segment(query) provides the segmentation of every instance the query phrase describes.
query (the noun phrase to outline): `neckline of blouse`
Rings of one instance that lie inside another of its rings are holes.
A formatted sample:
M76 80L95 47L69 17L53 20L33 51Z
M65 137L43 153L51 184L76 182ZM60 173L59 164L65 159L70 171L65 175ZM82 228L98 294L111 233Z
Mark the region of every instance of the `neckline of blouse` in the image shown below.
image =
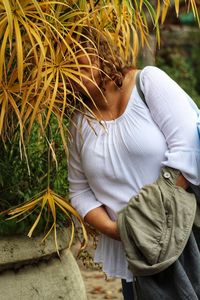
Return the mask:
M100 124L104 124L108 125L109 124L113 124L118 122L126 116L128 111L129 111L130 106L133 100L133 94L136 88L136 86L134 86L132 90L128 101L125 109L122 114L118 117L112 120L98 120L94 118L93 117L92 122L98 123ZM90 112L89 111L89 116L93 115Z

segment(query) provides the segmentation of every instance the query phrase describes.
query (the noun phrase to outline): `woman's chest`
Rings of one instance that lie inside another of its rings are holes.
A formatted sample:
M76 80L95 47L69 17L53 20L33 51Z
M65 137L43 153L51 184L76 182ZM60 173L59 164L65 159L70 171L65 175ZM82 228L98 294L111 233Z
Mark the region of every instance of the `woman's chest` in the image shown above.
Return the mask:
M106 128L99 129L98 132L92 131L83 138L84 142L82 145L81 154L81 159L83 164L84 172L89 176L105 175L115 169L121 169L124 173L129 168L135 165L142 167L142 165L155 164L160 163L167 148L165 139L162 133L156 124L150 120L142 118L138 118L135 120L130 120L126 122L113 122Z

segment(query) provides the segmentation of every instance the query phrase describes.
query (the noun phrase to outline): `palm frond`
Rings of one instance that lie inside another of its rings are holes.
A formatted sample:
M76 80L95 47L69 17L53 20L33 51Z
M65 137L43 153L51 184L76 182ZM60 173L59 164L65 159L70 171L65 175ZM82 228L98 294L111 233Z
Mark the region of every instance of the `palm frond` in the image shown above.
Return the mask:
M28 233L28 236L31 237L39 222L42 216L42 213L46 206L50 211L52 216L53 222L50 228L42 240L45 240L54 229L54 235L56 248L58 252L57 236L56 231L57 226L56 213L57 208L60 208L63 212L66 218L70 223L72 227L72 235L70 238L70 242L68 246L71 246L74 235L74 222L71 216L74 216L80 223L83 233L83 241L81 249L83 249L86 247L88 240L86 228L84 224L82 219L74 208L63 198L55 193L51 189L47 189L31 199L26 203L15 208L9 210L3 213L10 215L9 220L12 219L17 218L23 215L26 217L29 214L37 207L39 208L39 212L35 220Z
M67 86L70 80L81 84L80 77L80 67L78 61L78 53L75 51L76 47L84 51L80 41L84 35L83 28L91 28L99 35L103 35L110 44L117 45L124 60L135 65L139 44L143 45L148 44L149 27L153 23L158 43L160 42L159 21L164 22L170 7L170 0L152 2L147 0L121 1L115 0L109 1L105 0L93 1L57 1L15 0L8 1L0 0L0 37L1 41L0 54L0 83L18 86L21 97L17 99L9 94L4 103L1 101L1 110L0 133L2 137L5 132L8 114L5 112L9 107L8 103L12 103L11 108L16 115L19 124L23 124L23 128L29 128L29 133L34 122L44 110L48 108L46 123L47 124L53 111L57 111L56 115L62 119L67 110L71 109L67 99L71 96L77 98L72 88ZM188 0L186 4L193 12L199 21L196 0ZM180 0L175 0L175 12L179 13ZM62 110L58 105L62 98ZM76 73L73 69L72 60L75 65ZM92 45L92 40L88 37Z
M74 83L80 86L89 97L92 98L83 83L84 78L95 84L94 79L81 73L81 68L93 68L91 58L88 54L88 50L99 56L100 60L105 61L106 57L100 57L98 50L98 43L102 37L109 46L112 57L115 58L114 47L118 48L124 65L136 65L139 46L148 44L148 37L153 27L158 44L160 43L160 24L163 24L172 5L170 0L159 0L155 1L143 0L101 0L97 1L73 0L52 0L48 1L42 0L0 0L0 137L6 144L6 139L19 129L20 147L24 148L24 136L29 137L35 122L39 124L44 135L52 115L56 118L64 148L67 155L67 137L68 133L65 120L70 119L75 110L82 112L86 109L95 117L91 110L87 107L83 100L76 92L73 86ZM47 189L20 207L9 211L10 218L25 217L39 207L39 212L29 232L30 237L38 225L46 206L54 221L44 238L48 236L50 232L54 231L55 242L57 248L56 233L56 210L60 208L72 225L72 238L74 234L74 222L72 216L78 219L81 224L85 240L84 246L87 240L87 233L82 220L78 214L65 199L57 195L52 190ZM192 10L195 17L200 25L196 0L186 0L185 5ZM173 8L178 16L181 0L175 0ZM88 64L79 64L80 54L88 57ZM96 40L86 34L88 29L94 32ZM81 41L87 40L90 45L87 50ZM56 153L51 149L55 159Z

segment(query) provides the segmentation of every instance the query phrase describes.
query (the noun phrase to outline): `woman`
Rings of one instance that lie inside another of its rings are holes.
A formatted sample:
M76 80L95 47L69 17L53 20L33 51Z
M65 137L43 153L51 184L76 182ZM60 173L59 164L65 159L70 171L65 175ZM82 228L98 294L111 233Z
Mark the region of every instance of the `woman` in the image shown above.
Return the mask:
M82 85L74 87L85 96L90 95L85 101L90 110L86 115L79 113L75 115L71 129L72 137L70 147L69 174L70 194L72 204L79 212L85 221L102 233L95 254L95 261L102 263L104 272L109 276L122 278L123 295L126 300L134 299L133 284L133 275L129 270L117 227L117 213L125 207L132 196L136 195L144 185L153 183L159 176L162 166L168 166L180 170L182 174L177 178L177 184L185 189L188 187L188 181L196 185L200 185L200 148L196 125L196 114L191 107L188 100L189 96L166 74L158 68L147 66L140 73L140 84L148 106L141 99L135 86L136 69L122 66L120 56L116 56L116 61L109 61L109 56L104 49L104 59L98 57L94 52L82 53L79 59L81 74ZM92 119L91 112L97 117ZM84 85L88 92L84 91Z

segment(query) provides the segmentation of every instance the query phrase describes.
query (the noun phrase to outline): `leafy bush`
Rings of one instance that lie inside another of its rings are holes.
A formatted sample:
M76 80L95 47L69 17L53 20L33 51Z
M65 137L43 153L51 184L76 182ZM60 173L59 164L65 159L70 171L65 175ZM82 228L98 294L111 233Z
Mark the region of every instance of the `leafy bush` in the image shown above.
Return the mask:
M189 49L191 50L174 47L166 47L161 50L157 53L156 60L156 65L162 69L178 83L193 99L200 107L200 90L199 86L200 80L200 64L197 59L198 47L195 45Z
M0 142L0 150L1 154L0 159L0 210L4 211L12 207L15 207L24 202L30 199L44 190L49 186L53 190L58 194L66 198L68 192L67 169L67 158L63 146L56 120L52 118L49 125L44 135L41 135L41 128L35 123L30 137L30 141L25 145L25 150L19 146L19 139L18 134L14 135L13 139L6 143L6 146L1 139ZM38 214L38 209L21 222L16 223L16 219L7 221L4 215L0 215L0 235L10 234L15 233L15 234L28 231L35 218L36 214ZM38 226L39 231L43 230L48 217L48 213L45 209L42 217ZM59 208L57 212L58 223L66 222L64 217ZM51 151L49 145L49 144L51 144ZM54 154L56 151L56 157Z

